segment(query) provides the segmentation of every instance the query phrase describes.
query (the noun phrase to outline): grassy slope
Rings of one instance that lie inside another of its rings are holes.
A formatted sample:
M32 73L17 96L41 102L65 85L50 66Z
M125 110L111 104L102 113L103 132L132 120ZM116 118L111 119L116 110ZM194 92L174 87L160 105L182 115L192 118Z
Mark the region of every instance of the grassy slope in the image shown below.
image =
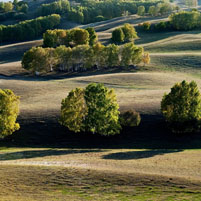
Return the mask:
M0 174L1 178L0 185L2 189L0 193L0 200L9 201L23 201L44 200L51 201L55 200L59 201L68 200L95 200L99 201L112 200L145 200L199 200L200 196L199 187L199 183L195 183L185 180L177 180L170 178L162 177L131 174L115 174L112 172L107 171L107 172L88 170L51 167L41 167L15 166L10 166L2 165L0 168Z
M145 47L151 54L151 64L146 67L141 67L141 72L135 73L135 69L126 74L124 69L121 73L116 73L92 76L87 75L75 78L55 79L37 78L26 76L18 76L28 74L21 69L18 61L24 51L34 45L39 45L40 41L0 47L0 74L7 75L12 77L0 76L0 88L12 88L16 94L21 96L21 108L20 121L23 125L21 131L16 133L8 145L29 146L30 141L36 145L47 147L49 142L57 142L62 147L73 147L77 149L28 149L23 148L13 149L2 149L0 153L1 167L0 175L6 177L0 181L1 190L0 200L57 200L67 199L72 200L153 200L199 200L200 196L199 184L194 181L190 183L190 179L200 180L200 150L185 151L186 148L201 148L199 135L191 137L173 136L165 130L163 124L159 127L148 121L152 121L152 115L158 113L160 108L160 101L164 92L169 90L174 83L183 80L196 80L201 88L200 73L200 46L201 38L198 32L180 33L177 32L150 34L143 33L139 34L140 39L135 42ZM120 137L101 139L90 135L86 137L66 135L67 131L54 122L47 123L42 120L58 117L61 99L65 97L72 88L85 86L91 82L100 82L105 84L109 87L115 88L121 109L133 107L143 114L150 115L144 124L143 120L141 127L132 130L124 130ZM127 19L123 18L94 25L99 32L100 41L107 43L113 29L128 21L136 25L140 19L133 17ZM40 122L29 126L29 119ZM96 149L83 149L82 147L89 147L93 145ZM51 139L45 142L46 135ZM182 178L188 180L179 180L178 176ZM135 172L141 174L132 176ZM159 175L159 179L152 175ZM168 150L160 149L170 147ZM55 164L62 167L54 167Z

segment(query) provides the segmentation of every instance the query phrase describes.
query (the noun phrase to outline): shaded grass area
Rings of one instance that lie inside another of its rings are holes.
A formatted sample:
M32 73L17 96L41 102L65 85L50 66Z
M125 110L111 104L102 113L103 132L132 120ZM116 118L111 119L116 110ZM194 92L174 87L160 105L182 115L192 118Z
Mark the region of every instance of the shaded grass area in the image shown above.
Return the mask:
M0 195L0 200L5 201L9 200L16 201L27 200L25 201L42 200L50 201L57 200L96 200L100 201L111 200L129 200L127 201L136 200L199 200L201 193L199 189L199 183L165 177L150 176L130 174L118 174L110 172L101 172L89 170L71 169L55 167L14 166L2 165L0 167L0 174L1 178L0 183L1 190Z
M151 62L149 66L149 67L159 71L176 71L185 73L189 73L189 75L191 75L195 76L199 78L201 75L201 65L200 67L201 61L201 55L184 55L186 54L180 55L176 55L151 55Z
M126 128L125 126L119 135L105 137L89 133L76 133L70 132L66 127L60 126L56 119L41 121L35 119L34 122L29 122L28 120L24 120L20 121L21 125L21 129L5 139L0 141L0 147L46 147L69 148L75 148L79 149L82 148L89 149L93 148L98 149L106 148L113 149L118 149L122 148L127 149L201 149L201 133L188 134L184 135L178 135L171 133L169 129L167 128L163 118L159 115L142 115L142 121L139 127L131 128Z

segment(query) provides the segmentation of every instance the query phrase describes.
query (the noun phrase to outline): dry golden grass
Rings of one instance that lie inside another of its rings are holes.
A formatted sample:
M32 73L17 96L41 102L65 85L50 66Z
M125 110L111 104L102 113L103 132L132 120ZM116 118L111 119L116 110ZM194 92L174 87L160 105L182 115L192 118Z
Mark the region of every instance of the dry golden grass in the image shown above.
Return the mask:
M181 150L177 149L155 150L147 150L139 149L141 150L131 149L116 149L114 150L108 149L41 149L36 148L34 149L23 149L14 149L4 150L0 152L0 165L9 165L54 166L74 168L95 170L102 171L107 171L117 173L137 173L141 174L152 175L165 176L175 178L191 179L201 181L201 172L200 168L201 164L201 150Z

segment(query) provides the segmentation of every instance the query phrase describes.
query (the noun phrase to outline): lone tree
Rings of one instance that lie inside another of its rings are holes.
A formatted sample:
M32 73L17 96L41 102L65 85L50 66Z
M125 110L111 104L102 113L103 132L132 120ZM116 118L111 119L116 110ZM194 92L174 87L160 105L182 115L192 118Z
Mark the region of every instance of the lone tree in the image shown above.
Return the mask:
M3 89L5 90L0 89L0 138L3 138L7 136L12 134L12 133L20 128L20 126L16 121L19 111L19 97L15 95L12 91L8 89Z
M109 89L102 84L89 84L85 90L77 88L77 89L71 91L67 97L67 98L62 100L61 112L61 116L60 123L65 126L69 128L69 130L76 132L85 131L89 131L93 133L97 133L103 135L111 135L118 134L121 128L119 120L119 108L114 91Z
M165 94L163 97L161 104L161 111L173 132L177 133L181 133L194 132L199 130L200 129L201 111L201 96L198 88L196 82L193 81L189 83L185 81L184 81L180 83L176 83L171 89L171 91L169 94Z
M112 33L112 41L116 43L119 43L124 42L125 36L123 30L120 28L115 29Z

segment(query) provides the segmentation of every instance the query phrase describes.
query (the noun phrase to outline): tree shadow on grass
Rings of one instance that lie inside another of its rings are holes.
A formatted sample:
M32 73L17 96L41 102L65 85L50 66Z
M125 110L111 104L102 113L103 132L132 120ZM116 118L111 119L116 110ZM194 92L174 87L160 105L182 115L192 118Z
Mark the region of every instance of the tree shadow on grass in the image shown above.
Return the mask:
M1 153L0 156L0 161L11 160L26 159L39 157L54 156L64 155L71 154L89 153L90 152L101 152L101 150L97 149L91 149L93 150L85 149L81 150L77 149L67 150L60 150L50 149L48 150L39 150L23 151L8 153Z
M107 154L109 155L105 155L101 158L105 159L120 160L128 160L137 159L150 158L157 155L162 155L170 153L175 153L183 151L182 149L178 149L176 150L153 150L137 151L122 152Z

